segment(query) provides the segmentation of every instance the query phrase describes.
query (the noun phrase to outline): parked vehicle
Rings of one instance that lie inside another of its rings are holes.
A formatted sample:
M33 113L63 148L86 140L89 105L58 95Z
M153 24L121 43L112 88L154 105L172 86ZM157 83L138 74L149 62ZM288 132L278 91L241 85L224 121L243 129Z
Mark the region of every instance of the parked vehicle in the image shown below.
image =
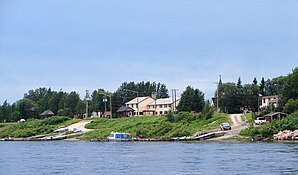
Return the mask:
M266 117L257 117L255 121L255 124L259 125L264 124L267 122L265 118Z
M229 123L223 123L221 124L220 125L220 129L223 130L231 130L231 127Z
M111 132L108 138L109 141L129 141L131 140L131 136L130 133L125 133Z

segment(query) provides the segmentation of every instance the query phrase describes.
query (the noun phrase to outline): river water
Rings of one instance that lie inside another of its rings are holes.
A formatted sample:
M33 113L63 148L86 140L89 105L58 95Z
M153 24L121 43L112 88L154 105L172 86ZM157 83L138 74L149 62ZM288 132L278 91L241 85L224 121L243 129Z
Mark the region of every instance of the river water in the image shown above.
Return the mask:
M53 142L0 142L0 175L22 174L29 175L69 174L73 175L112 174L118 175L123 174L143 174L150 175L167 174L171 175L190 174L239 174L243 175L260 174L298 174L298 144L255 143L230 143L208 142L193 142L191 143L179 142L88 142L78 141L74 142L68 141L57 141Z

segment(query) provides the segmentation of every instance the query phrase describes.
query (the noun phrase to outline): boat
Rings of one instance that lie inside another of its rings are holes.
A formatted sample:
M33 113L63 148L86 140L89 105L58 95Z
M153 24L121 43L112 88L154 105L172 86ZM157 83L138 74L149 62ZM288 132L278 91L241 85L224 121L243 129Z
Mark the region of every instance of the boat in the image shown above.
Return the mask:
M48 137L39 138L40 141L48 141L57 140L61 140L66 139L66 136L46 136Z
M129 133L125 133L111 132L109 136L108 135L108 140L111 141L131 141L132 139L131 134Z

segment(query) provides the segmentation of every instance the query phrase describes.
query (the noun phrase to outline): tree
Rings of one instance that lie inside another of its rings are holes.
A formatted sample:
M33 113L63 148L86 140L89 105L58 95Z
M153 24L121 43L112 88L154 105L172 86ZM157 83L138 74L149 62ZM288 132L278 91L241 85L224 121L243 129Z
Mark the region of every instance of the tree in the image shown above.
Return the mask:
M188 86L185 91L181 94L181 98L178 106L177 107L178 111L185 111L189 112L193 111L197 112L201 112L203 108L205 103L204 100L204 94L198 89L194 89L190 86Z
M294 100L295 99L290 99L290 101L289 99L285 105L284 110L285 114L286 113L290 114L298 110L298 99Z
M10 104L6 101L8 100L5 100L3 104L0 109L1 109L2 116L0 120L1 121L3 121L11 117L12 112Z
M257 85L257 83L258 83L256 78L254 78L253 83L253 84Z
M91 95L90 107L90 111L104 112L104 104L103 100L105 95L103 94L108 93L103 89L100 89L93 91ZM109 106L108 104L110 103L106 102L107 104L105 105ZM107 99L109 99L108 96Z
M284 87L282 91L282 101L284 105L289 99L297 99L298 97L298 67L294 69L292 73L288 75L285 79Z
M264 91L265 93L265 81L263 76L261 82L259 86L260 92L262 95L265 95Z
M37 104L32 100L27 98L24 98L16 102L17 109L21 115L22 118L26 119L31 118L35 118L36 116L35 109L37 108Z
M203 111L202 109L202 114L204 118L204 119L208 119L212 117L214 113L214 109L211 105L209 101L207 101L204 106Z

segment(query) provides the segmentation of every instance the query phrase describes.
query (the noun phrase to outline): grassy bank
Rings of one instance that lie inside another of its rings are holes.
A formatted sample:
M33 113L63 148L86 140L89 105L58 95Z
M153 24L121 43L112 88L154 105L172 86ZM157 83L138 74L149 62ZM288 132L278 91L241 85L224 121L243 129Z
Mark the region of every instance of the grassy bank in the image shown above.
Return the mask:
M170 118L173 116L154 116L132 117L128 118L108 119L101 118L99 119L95 119L94 122L86 125L86 128L94 129L94 131L89 132L84 135L83 139L87 140L92 139L105 139L112 131L116 132L127 132L131 133L133 137L150 138L163 138L185 136L190 136L199 131L215 129L219 128L220 123L227 122L230 120L226 114L214 114L212 118L208 119L203 119L201 114L196 115L187 113L180 113L175 115L174 119Z
M23 123L0 123L0 138L8 137L8 136L16 138L21 138L39 135L53 133L53 131L57 129L59 126L64 125L69 125L77 122L80 120L72 120L71 121L69 117L55 116L54 117L50 117L43 120L31 119L30 119Z

